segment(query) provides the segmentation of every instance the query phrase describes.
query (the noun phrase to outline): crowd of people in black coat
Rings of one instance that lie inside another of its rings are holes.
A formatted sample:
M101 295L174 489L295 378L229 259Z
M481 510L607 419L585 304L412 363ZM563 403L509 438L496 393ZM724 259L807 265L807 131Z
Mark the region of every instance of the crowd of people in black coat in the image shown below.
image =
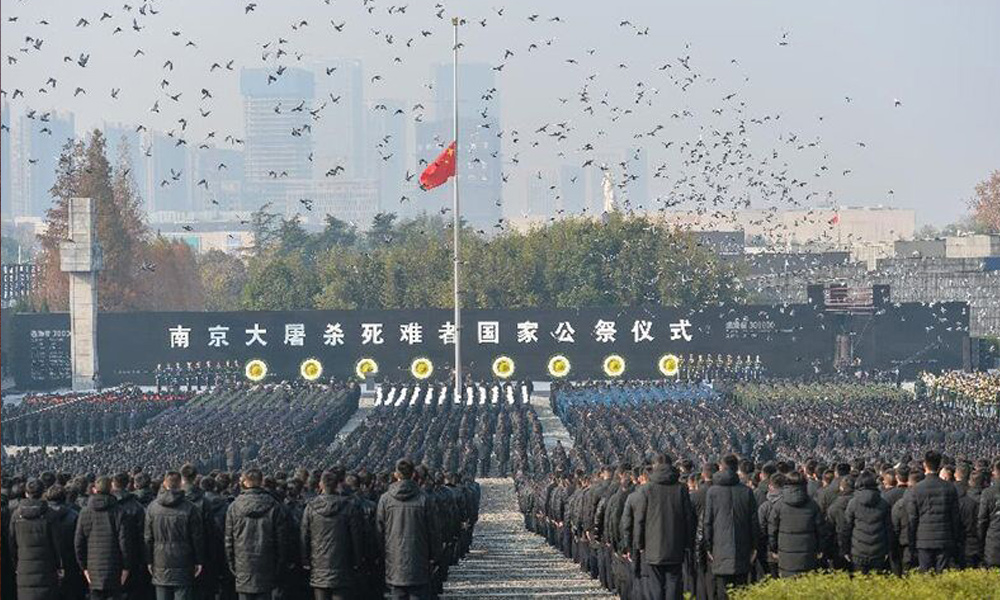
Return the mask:
M15 455L4 455L2 464L4 473L36 474L46 470L76 473L115 473L140 465L153 472L163 472L172 465L189 461L202 470L239 470L252 466L269 471L292 468L305 463L301 460L316 447L326 447L357 408L361 390L356 385L347 383L316 384L305 385L273 384L223 386L197 395L184 402L177 403L153 416L141 427L98 442L81 450L64 448L23 450ZM59 409L50 411L54 418Z
M397 462L392 473L351 472L337 465L327 470L280 472L268 477L255 467L238 472L214 471L202 476L192 463L153 479L143 470L108 476L78 478L46 471L36 478L4 478L2 485L2 599L32 600L121 598L151 600L236 599L320 600L382 598L387 590L395 598L432 598L441 590L449 568L468 551L479 512L480 492L475 480L455 472L434 471L405 459Z
M548 472L549 466L538 416L517 385L472 384L465 398L456 404L449 386L420 385L400 386L380 390L371 413L326 456L316 457L354 468L362 467L379 470L390 469L397 456L408 456L431 467L483 477L506 477L516 472L537 473Z
M745 585L769 577L792 577L824 567L862 573L904 573L912 569L940 572L950 568L1000 567L1000 457L989 466L985 461L955 463L932 449L924 454L919 464L879 465L840 463L820 473L815 463L769 462L759 468L731 453L696 470L691 462L655 452L639 466L602 467L594 472L557 472L545 478L518 477L515 481L526 528L537 533L619 597L631 600L681 598L686 592L699 599L725 598L733 586Z
M138 388L126 386L96 393L48 394L28 394L18 404L6 403L0 409L0 431L5 445L20 446L77 446L95 443L141 428L151 419L163 411L181 405L191 397L185 393L157 393L145 392Z
M569 453L559 445L551 453L554 472L544 478L520 474L515 480L526 527L541 535L608 588L626 599L680 598L685 591L699 598L725 598L728 587L772 577L789 577L820 568L902 573L913 568L938 571L953 567L1000 566L1000 431L995 420L982 423L953 406L899 396L879 399L877 384L864 383L839 389L801 384L761 384L762 389L722 393L688 384L566 388L557 392L554 403L575 441ZM793 421L812 433L826 426L832 443L814 435L789 435L788 428ZM949 449L946 457L938 451L914 452L916 444L934 447L935 442ZM882 426L891 431L889 437L863 435ZM782 411L779 390L793 391ZM910 401L912 417L902 409ZM842 420L847 435L838 434Z

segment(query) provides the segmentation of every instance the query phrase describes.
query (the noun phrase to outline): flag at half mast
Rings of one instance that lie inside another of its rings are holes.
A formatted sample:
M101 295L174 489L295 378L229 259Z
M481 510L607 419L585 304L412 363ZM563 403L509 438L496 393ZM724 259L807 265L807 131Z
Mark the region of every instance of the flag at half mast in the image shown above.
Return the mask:
M456 142L453 141L421 174L419 180L421 189L425 190L429 190L444 184L449 179L455 175L456 169Z

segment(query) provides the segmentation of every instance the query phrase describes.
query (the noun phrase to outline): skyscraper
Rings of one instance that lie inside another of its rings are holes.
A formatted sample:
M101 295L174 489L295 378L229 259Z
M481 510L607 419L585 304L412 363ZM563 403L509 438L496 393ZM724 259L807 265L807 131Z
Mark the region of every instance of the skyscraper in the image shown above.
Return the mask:
M580 215L586 206L586 182L583 169L576 165L562 165L559 172L560 179L561 202L558 208L563 210L566 215Z
M176 139L159 132L153 132L149 137L149 156L145 189L149 212L186 212L192 210L191 193L190 154L186 145L177 143Z
M52 204L52 197L50 191L56 180L56 171L62 150L66 143L75 138L75 121L73 113L61 113L53 111L42 113L35 111L34 116L22 115L19 121L19 153L22 164L15 166L21 169L21 184L19 205L14 207L13 215L43 217Z
M11 203L13 199L11 193L11 182L12 178L11 165L11 137L9 106L5 101L2 105L2 131L0 131L0 213L5 218L11 217L12 211Z
M413 199L409 202L400 202L404 190L408 158L406 116L396 111L405 109L402 101L383 99L372 101L368 114L367 171L367 177L376 180L379 192L380 205L402 217L415 216Z
M340 166L344 168L342 176L349 179L362 178L366 173L366 142L365 125L364 74L362 62L356 59L329 59L315 61L312 66L315 85L315 108L320 110L318 119L314 121L313 138L315 146L314 161L317 171L324 171Z
M458 174L461 182L462 216L469 224L482 228L492 227L502 215L502 153L499 135L501 130L499 94L495 86L494 73L490 65L481 63L461 64L459 74L459 126L460 130ZM434 68L435 120L416 124L416 145L417 171L421 170L451 142L453 133L452 114L453 79L451 65L439 65ZM442 186L424 194L428 212L451 205L451 186Z
M241 90L244 100L245 134L245 150L244 159L247 187L243 208L254 208L271 198L283 196L287 185L294 181L306 181L312 178L313 127L314 121L309 111L314 109L314 77L312 71L296 68L288 68L279 76L267 69L243 69L240 76Z
M244 159L244 150L209 147L200 149L192 154L192 202L194 211L231 211L240 209L245 176Z
M145 155L142 137L133 126L120 123L113 123L105 122L102 129L106 142L106 155L113 168L117 168L124 152L124 156L129 161L130 173L145 206L149 206L147 173L148 161Z

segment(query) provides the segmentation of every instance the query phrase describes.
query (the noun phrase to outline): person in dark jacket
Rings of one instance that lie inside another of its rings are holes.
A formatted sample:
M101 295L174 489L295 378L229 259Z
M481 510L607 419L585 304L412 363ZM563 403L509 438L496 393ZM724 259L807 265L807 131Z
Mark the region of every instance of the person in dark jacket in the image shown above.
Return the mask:
M393 598L422 600L429 598L432 564L435 560L434 552L436 545L433 525L434 519L429 501L418 485L413 480L414 464L406 459L401 459L396 463L395 476L397 480L379 500L376 515L376 527L385 560L386 582Z
M203 569L201 577L205 582L205 589L211 598L222 594L224 589L231 597L232 576L226 567L224 539L225 523L225 517L229 504L227 499L220 494L218 482L213 477L204 477L200 482L200 486L205 496L208 518L204 523L205 553L206 565Z
M769 548L771 553L775 555L780 577L790 577L816 569L820 553L820 543L824 530L823 517L816 502L808 496L804 478L801 473L793 472L786 475L781 501L774 505L771 512L769 526Z
M228 565L235 578L235 589L241 600L268 600L277 583L278 575L288 557L285 514L277 500L262 488L263 476L259 469L248 469L240 480L243 490L230 506L227 512L225 526L225 551Z
M968 481L968 487L955 487L959 492L959 508L964 540L963 547L959 549L959 568L976 568L982 563L982 542L979 537L978 526L978 519L979 503L984 477L984 472L977 471L970 474L966 473L964 481Z
M16 584L14 574L14 566L10 551L9 535L12 515L8 502L8 498L5 485L4 492L0 494L0 530L0 562L0 587L0 597L16 599Z
M193 600L193 587L197 576L201 573L204 562L203 523L201 513L186 497L181 488L181 474L171 471L166 474L161 491L146 513L144 533L145 554L158 600Z
M117 597L129 576L129 571L125 566L133 561L128 544L128 533L115 497L111 493L111 480L107 477L98 477L92 487L92 492L78 519L75 537L75 553L79 564L89 585L91 600Z
M981 493L978 515L978 525L979 537L982 541L983 561L987 567L1000 567L1000 459L993 464L993 484Z
M200 515L203 526L203 532L207 532L208 524L211 518L209 505L205 500L205 494L198 482L198 470L192 463L185 463L179 471L182 483L182 489L185 500L191 503ZM213 563L206 561L200 573L195 580L195 596L200 600L211 600L214 596L216 589L214 584L218 577ZM208 554L203 547L201 554L207 558ZM203 535L203 543L207 543L207 535Z
M737 474L738 458L730 454L722 459L719 471L713 477L712 485L706 492L703 522L705 540L714 581L715 598L727 599L727 586L747 584L756 555L756 544L759 534L758 511L752 490L741 483Z
M151 580L144 556L144 546L143 535L145 523L145 507L134 494L128 491L129 477L127 473L118 473L111 478L112 484L112 495L118 500L118 505L127 534L129 550L129 554L132 558L131 564L125 565L130 574L128 579L125 583L123 592L126 600L149 600L153 595Z
M830 566L835 569L842 570L848 567L845 557L851 554L850 545L841 545L842 539L849 539L844 537L846 507L853 498L855 490L855 478L849 474L839 479L839 495L834 499L826 513L826 538L823 542L823 547L828 557Z
M363 544L363 524L359 508L351 496L342 494L343 470L326 471L321 478L320 487L321 494L309 501L304 511L300 528L300 546L303 565L309 572L309 584L313 588L315 600L347 600L353 597L358 584L356 573L360 566Z
M19 502L11 520L9 540L11 553L17 575L17 592L19 600L55 600L58 596L60 579L63 575L61 554L55 514L42 498L43 490L43 483L35 478L27 482L25 489L27 497Z
M679 482L679 474L669 457L661 453L656 455L650 469L649 482L637 491L636 505L632 514L632 553L648 571L646 579L648 590L647 596L653 600L680 599L683 591L681 578L684 560L693 551L695 538L697 517L686 486Z
M915 486L909 495L906 507L908 519L908 534L911 551L915 548L919 569L925 571L933 570L940 572L951 565L962 534L957 491L952 483L940 479L942 456L936 451L931 450L925 454L923 464L925 472L925 479Z
M855 484L855 492L852 498L847 504L843 517L843 522L838 532L840 538L839 547L844 554L844 558L854 569L866 574L870 571L887 572L892 528L889 503L879 493L874 473L865 472L860 475Z
M773 577L778 577L777 557L772 555L769 551L769 540L768 535L771 516L775 505L781 501L783 487L785 483L785 475L775 471L767 480L767 493L763 502L758 508L759 533L758 538L758 555L764 556L762 576L767 575Z
M54 518L57 534L59 551L64 572L60 582L59 593L61 600L83 600L86 584L79 566L76 561L74 553L74 538L78 516L76 506L67 502L65 487L56 483L45 491L45 498Z

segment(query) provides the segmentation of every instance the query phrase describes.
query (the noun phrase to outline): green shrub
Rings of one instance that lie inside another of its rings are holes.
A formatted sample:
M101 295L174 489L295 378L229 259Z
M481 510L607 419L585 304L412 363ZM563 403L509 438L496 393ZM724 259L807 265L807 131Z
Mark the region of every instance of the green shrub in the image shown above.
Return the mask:
M884 600L981 600L1000 599L1000 570L955 570L936 575L915 573L902 578L889 575L850 576L846 573L817 572L796 578L770 580L748 587L732 591L729 597L734 600Z

